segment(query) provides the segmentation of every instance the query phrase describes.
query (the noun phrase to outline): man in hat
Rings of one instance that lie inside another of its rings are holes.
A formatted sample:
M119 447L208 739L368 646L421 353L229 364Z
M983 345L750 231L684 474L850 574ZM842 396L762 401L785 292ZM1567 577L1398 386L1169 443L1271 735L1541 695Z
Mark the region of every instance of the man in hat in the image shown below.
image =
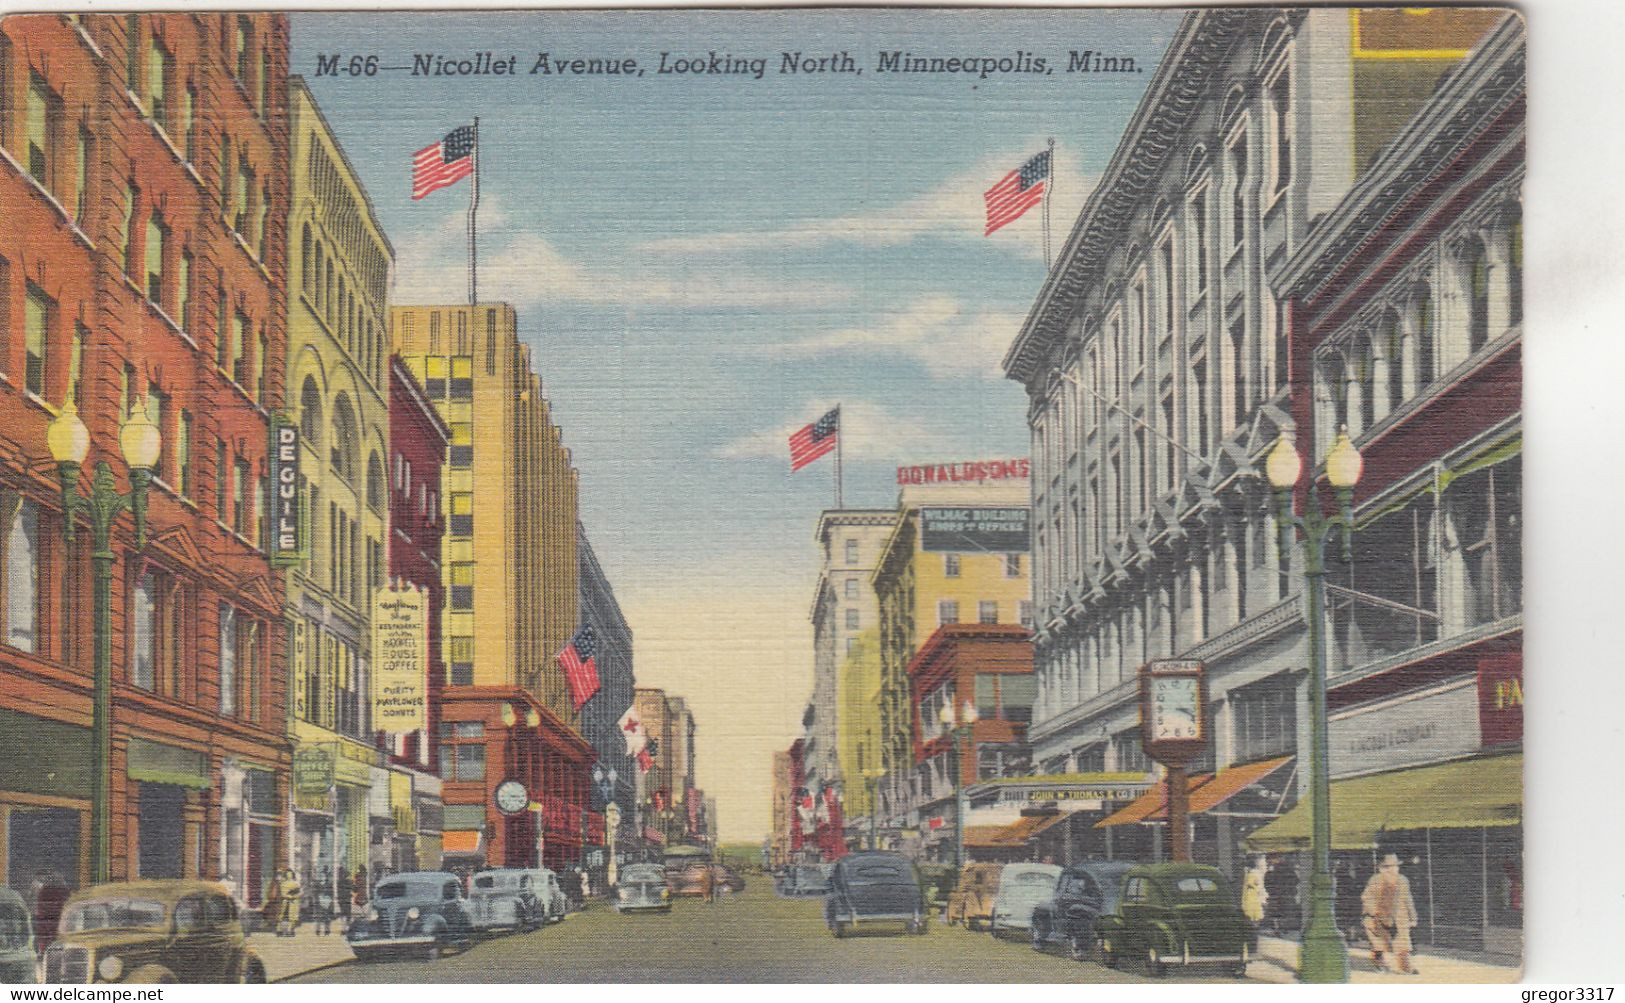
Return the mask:
M1392 954L1398 973L1409 975L1420 974L1409 964L1412 949L1411 929L1417 925L1416 908L1407 878L1400 873L1398 854L1388 853L1384 857L1379 868L1368 882L1362 895L1363 926L1371 945L1374 964L1380 969L1384 968L1386 956Z

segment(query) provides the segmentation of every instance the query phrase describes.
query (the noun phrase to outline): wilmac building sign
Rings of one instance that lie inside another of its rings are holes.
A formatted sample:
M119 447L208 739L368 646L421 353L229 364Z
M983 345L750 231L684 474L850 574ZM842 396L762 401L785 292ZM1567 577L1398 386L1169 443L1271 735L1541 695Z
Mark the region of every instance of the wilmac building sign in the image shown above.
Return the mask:
M1024 507L981 508L959 507L929 507L920 509L921 546L923 550L933 552L1025 552L1029 550L1029 510Z
M270 558L273 565L284 566L298 563L304 558L299 491L300 430L298 425L286 419L276 417L271 423L270 473L267 504L271 515L270 540Z

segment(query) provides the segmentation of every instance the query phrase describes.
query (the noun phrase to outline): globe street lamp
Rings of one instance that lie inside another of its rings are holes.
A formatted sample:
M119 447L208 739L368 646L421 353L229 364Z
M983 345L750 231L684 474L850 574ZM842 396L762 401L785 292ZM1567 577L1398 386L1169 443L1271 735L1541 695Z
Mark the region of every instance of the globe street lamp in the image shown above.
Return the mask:
M965 821L967 810L962 773L964 754L961 744L979 716L974 704L966 699L956 721L955 708L952 701L945 703L939 715L940 721L952 731L954 740L951 746L954 754L951 778L954 785L956 802L956 868L963 869L965 862Z
M71 398L47 428L47 443L58 470L62 494L64 541L73 543L79 515L87 516L92 534L93 602L93 661L91 883L105 883L110 879L111 801L112 658L111 647L111 580L116 557L111 544L112 525L123 510L129 509L133 516L136 550L146 546L146 496L161 449L160 431L141 408L132 409L119 434L120 450L127 465L130 487L127 494L118 491L111 466L104 460L97 462L89 496L80 494L78 480L90 446L90 435Z
M1347 982L1348 975L1347 948L1335 920L1330 858L1332 837L1329 786L1329 749L1326 686L1325 597L1324 576L1327 544L1335 533L1340 539L1345 562L1350 559L1354 525L1353 490L1361 475L1362 459L1343 427L1325 459L1325 475L1335 494L1338 511L1329 517L1321 510L1316 479L1311 479L1302 515L1294 511L1293 492L1302 476L1302 460L1288 435L1281 435L1265 460L1266 475L1276 496L1279 528L1278 546L1283 566L1299 531L1301 535L1307 598L1306 616L1309 648L1311 856L1310 911L1300 947L1299 981L1314 983Z

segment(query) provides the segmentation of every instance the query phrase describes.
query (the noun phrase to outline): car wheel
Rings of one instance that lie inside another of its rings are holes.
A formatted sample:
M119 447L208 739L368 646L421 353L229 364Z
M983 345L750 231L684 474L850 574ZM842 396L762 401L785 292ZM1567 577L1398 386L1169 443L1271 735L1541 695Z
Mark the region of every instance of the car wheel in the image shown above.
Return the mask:
M1156 947L1152 946L1147 948L1146 961L1146 975L1155 978L1161 978L1165 973L1165 965Z
M1088 934L1079 932L1069 935L1067 939L1068 953L1072 960L1083 962L1089 959L1092 938Z
M246 965L241 982L245 984L266 984L266 975L262 965L257 960Z
M1097 948L1099 964L1110 970L1118 966L1118 956L1110 939L1103 936L1098 943Z
M436 961L440 959L444 953L443 947L440 943L436 942L428 945L421 951L421 957L426 961Z

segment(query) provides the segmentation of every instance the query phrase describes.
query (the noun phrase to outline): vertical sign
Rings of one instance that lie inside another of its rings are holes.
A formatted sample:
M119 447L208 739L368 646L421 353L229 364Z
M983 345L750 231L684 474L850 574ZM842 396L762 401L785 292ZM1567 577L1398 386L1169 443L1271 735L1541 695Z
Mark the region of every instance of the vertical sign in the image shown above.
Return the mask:
M298 720L311 720L309 701L309 680L310 672L308 646L307 623L301 616L292 620L292 648L290 659L292 670L290 674L294 681L294 717Z
M375 594L372 623L373 721L376 729L390 733L405 733L427 728L428 659L427 592L413 587L397 588L381 589Z
M271 420L270 476L268 482L267 510L270 514L270 560L273 565L286 566L299 563L304 556L299 489L300 430L297 424L283 417L276 417Z

